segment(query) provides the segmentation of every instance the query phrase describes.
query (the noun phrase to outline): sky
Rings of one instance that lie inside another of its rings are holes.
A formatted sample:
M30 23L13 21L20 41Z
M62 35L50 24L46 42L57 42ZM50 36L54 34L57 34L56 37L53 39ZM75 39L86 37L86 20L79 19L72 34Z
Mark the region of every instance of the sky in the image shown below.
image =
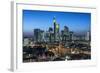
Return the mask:
M22 15L23 19L23 32L26 33L31 33L34 31L32 30L38 28L44 30L44 31L48 30L49 27L52 27L53 29L53 20L54 16L56 18L56 22L60 25L60 30L63 30L65 25L66 26L68 27L70 31L77 32L86 32L90 30L91 20L91 13L86 13L72 12L62 12L58 11L60 12L52 11L41 11L37 10L39 11L33 10L23 10L23 17Z

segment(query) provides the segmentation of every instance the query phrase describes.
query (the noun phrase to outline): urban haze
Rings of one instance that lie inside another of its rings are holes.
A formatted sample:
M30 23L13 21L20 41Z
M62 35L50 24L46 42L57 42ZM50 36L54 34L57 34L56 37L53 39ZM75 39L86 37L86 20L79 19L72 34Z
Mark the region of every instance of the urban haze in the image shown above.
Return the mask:
M23 10L23 41L23 62L37 62L60 61L83 60L90 60L91 58L91 32L90 28L91 22L91 14L89 13L70 12L66 12L46 11L26 10Z

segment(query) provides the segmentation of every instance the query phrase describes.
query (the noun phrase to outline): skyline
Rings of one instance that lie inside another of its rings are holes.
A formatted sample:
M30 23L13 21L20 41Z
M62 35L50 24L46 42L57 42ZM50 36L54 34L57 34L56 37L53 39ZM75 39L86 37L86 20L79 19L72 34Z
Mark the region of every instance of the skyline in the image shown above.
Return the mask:
M50 28L48 27L52 27L52 29L54 25L53 24L53 17L57 18L56 19L56 21L60 26L60 31L64 29L64 26L67 26L71 32L72 31L79 33L83 32L90 31L91 21L91 13L86 13L72 12L62 12L50 11L46 11L32 10L23 10L23 17L22 15L23 19L23 30L24 34L29 34L33 33L33 29L34 29L38 28L43 30L46 31Z

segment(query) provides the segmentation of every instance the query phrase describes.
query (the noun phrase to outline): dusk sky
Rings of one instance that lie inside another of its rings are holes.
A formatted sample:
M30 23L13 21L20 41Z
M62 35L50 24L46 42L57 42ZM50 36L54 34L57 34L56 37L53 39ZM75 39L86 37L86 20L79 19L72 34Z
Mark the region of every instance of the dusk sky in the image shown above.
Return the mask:
M53 29L53 17L57 18L56 19L56 21L60 26L60 30L63 30L64 29L64 25L65 26L69 27L69 30L75 32L85 32L90 30L91 20L91 14L89 13L81 13L77 12L79 13L73 12L62 12L48 11L42 11L28 10L23 10L23 32L26 33L32 33L33 31L33 29L38 28L46 31L46 29L47 31L49 27L52 27Z

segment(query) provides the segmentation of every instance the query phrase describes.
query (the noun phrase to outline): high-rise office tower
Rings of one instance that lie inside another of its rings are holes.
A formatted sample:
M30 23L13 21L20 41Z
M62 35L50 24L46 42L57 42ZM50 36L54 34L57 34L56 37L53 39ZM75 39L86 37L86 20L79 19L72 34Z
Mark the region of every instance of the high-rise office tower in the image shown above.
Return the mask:
M59 41L59 23L58 25L54 16L53 20L54 28L54 41Z
M54 28L54 41L56 41L56 20L54 16L53 20Z
M74 40L73 39L73 33L74 32L70 31L70 35L69 38L70 36L70 41Z
M49 27L49 41L52 42L52 35L53 31L52 27Z
M35 42L39 42L40 34L40 29L34 29L34 40Z
M39 29L34 29L34 41L37 42L43 42L44 40L44 31Z
M63 33L64 38L63 36L65 42L68 40L70 40L70 36L69 29L67 26L64 26L64 35Z

